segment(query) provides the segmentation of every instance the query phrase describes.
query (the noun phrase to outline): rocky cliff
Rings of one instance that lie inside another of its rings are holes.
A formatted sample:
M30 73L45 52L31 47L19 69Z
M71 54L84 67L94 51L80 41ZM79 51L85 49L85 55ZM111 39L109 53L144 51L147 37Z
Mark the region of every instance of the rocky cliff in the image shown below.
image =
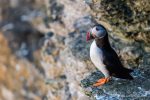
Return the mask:
M66 76L66 81L68 82L68 86L72 97L78 99L83 99L87 100L87 97L83 95L85 94L89 96L88 99L94 99L100 100L104 99L106 100L135 99L139 99L148 100L150 95L149 86L149 63L148 59L150 54L149 47L149 35L150 37L149 30L149 13L150 7L147 1L140 1L114 0L113 1L107 0L85 0L85 3L91 8L88 11L88 16L81 15L74 23L74 31L70 32L65 39L65 49L61 51L60 56L64 64L64 72ZM96 23L100 23L106 27L109 33L109 38L111 42L112 47L116 50L125 67L134 69L132 75L135 79L132 81L122 80L113 78L111 82L101 87L95 88L90 85L103 75L99 71L95 71L95 69L89 58L89 49L90 43L86 43L85 38L86 32L88 28ZM71 28L66 25L67 21L68 20L61 20L67 28ZM74 1L69 2L77 2L84 3L79 0ZM64 4L64 12L68 6ZM76 13L80 12L78 9ZM146 5L144 6L138 6L140 5ZM82 6L79 8L82 9ZM70 26L72 25L70 22ZM76 7L71 6L74 8Z
M150 8L149 0L83 0L45 0L43 3L39 0L30 0L26 1L22 0L6 0L7 2L1 0L0 15L1 13L0 19L1 35L0 42L2 46L7 48L1 48L1 57L0 61L2 65L2 73L0 76L1 85L0 83L0 99L5 100L37 100L41 99L46 100L98 100L150 100L150 60L149 62L150 54L150 14L149 16ZM108 83L100 87L92 87L93 83L103 75L96 69L89 58L89 49L91 42L86 42L85 38L87 30L96 23L99 23L105 26L108 31L111 45L116 51L125 67L134 69L132 75L135 79L133 81L123 80L114 78ZM3 76L7 73L6 78ZM10 13L14 11L14 14ZM9 97L6 95L9 94Z

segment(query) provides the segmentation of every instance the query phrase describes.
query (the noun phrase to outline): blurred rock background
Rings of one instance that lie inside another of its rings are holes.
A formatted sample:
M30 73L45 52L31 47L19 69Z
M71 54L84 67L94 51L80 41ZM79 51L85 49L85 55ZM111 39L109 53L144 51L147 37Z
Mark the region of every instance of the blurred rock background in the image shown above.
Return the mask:
M149 0L73 0L0 0L0 100L95 100L149 100L150 98L150 59L150 13L150 4ZM109 83L102 87L95 88L90 85L103 75L98 71L96 69L89 59L89 48L91 43L87 43L85 40L87 30L96 23L100 23L106 27L109 33L109 38L112 46L117 52L123 64L128 68L134 68L135 70L132 74L136 80L131 81L116 79L115 78Z

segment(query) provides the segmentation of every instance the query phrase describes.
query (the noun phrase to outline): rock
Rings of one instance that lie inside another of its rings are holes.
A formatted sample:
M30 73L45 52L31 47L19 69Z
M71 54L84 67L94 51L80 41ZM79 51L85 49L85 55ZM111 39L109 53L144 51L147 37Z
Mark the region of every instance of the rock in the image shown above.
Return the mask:
M47 10L50 15L47 17L50 17L50 20L47 22L48 24L51 28L50 28L52 32L62 35L65 35L73 31L75 31L74 25L77 20L79 19L90 15L89 13L90 9L89 8L84 2L85 1L77 0L54 0L56 1L52 0L49 0L50 3L48 5L50 6L50 10L49 7Z
M68 89L68 84L66 80L66 75L64 73L64 67L61 60L60 59L60 52L65 48L64 43L64 37L56 34L51 35L53 34L51 32L47 34L44 39L44 44L41 51L42 59L40 62L43 68L44 68L45 76L45 84L46 84L48 89L47 96L48 100L55 100L57 99L62 100L66 100L71 99L70 92L69 87Z
M40 73L39 69L35 67L32 63L27 60L22 58L18 59L14 54L13 55L9 46L9 43L2 33L0 33L0 70L0 88L1 92L0 94L0 98L4 100L15 100L17 99L15 98L24 100L27 99L33 99L40 100L41 97L46 95L47 91L46 87L43 82L43 74Z
M141 0L134 1L120 0L112 0L114 1L108 0L93 0L93 2L89 5L92 11L93 16L95 16L95 19L99 22L104 22L111 26L113 30L113 33L117 34L117 33L121 35L121 34L128 37L128 38L131 37L130 40L139 40L147 43L148 41L147 39L143 37L145 35L150 36L148 35L150 31L149 28L149 14L150 8L149 1L145 0L141 1ZM139 35L142 34L141 39L137 39L139 38L135 37ZM86 1L88 0L84 0ZM145 6L142 6L143 5ZM146 30L147 29L149 30Z
M60 1L49 1L52 3L50 12L51 13L50 17L51 19L49 23L52 29L51 30L55 33L62 34L63 33L65 37L64 42L65 40L64 49L60 48L60 51L57 56L52 55L54 54L47 55L53 59L56 57L58 57L61 67L63 66L63 73L66 78L63 82L67 82L67 86L63 84L61 85L68 88L67 94L69 92L70 98L80 100L96 99L99 100L104 99L108 100L133 99L149 99L149 88L148 84L149 80L147 75L149 75L149 69L143 61L145 57L149 52L149 38L148 40L149 34L149 30L145 30L150 26L146 23L149 19L148 15L148 8L139 8L136 2L122 1L114 0L114 2L107 0L85 0L85 3L87 3L91 9L91 13L89 15L89 7L87 11L83 12L84 7L78 10L78 3L82 4L80 0L70 1L63 0L59 2ZM96 69L89 59L89 51L90 43L85 42L85 36L88 29L96 23L100 23L106 27L109 33L109 36L112 47L116 50L121 60L125 67L135 69L132 74L135 79L132 81L118 79L114 78L107 84L102 87L95 88L91 86L96 80L103 76L100 71L96 71ZM48 81L52 84L51 82L58 84L57 78L53 80L53 75L49 75L52 79ZM142 2L138 1L139 5L146 1ZM54 61L54 65L59 62ZM58 93L56 88L54 93ZM51 90L48 94L52 95ZM67 4L72 4L72 6L68 6ZM57 45L59 42L53 42ZM143 13L140 9L144 9ZM73 4L74 2L78 2L74 5ZM58 49L55 47L54 51ZM77 16L73 14L77 13ZM135 17L139 15L141 17ZM141 20L145 20L142 23ZM47 62L49 65L50 61ZM78 13L83 13L79 15ZM55 10L58 9L58 12ZM132 6L132 4L136 4ZM50 50L46 51L49 52ZM68 35L65 34L68 33Z
M4 87L2 89L2 94L5 100L14 100L14 96L13 93Z
M149 68L146 67L147 64L149 65L148 63L146 64L147 60L143 60L146 61L146 62L137 62L133 59L136 59L140 57L141 61L143 61L142 59L146 59L144 53L144 52L137 51L138 46L134 45L135 46L131 45L131 46L126 44L126 47L120 52L124 63L125 67L129 67L131 68L136 67L136 68L132 74L134 76L134 80L132 81L118 79L114 78L107 84L101 87L95 88L91 86L98 79L104 75L98 71L94 71L95 68L91 62L89 58L89 48L90 42L88 45L85 41L85 33L83 32L73 38L69 36L66 40L67 42L66 44L68 48L65 49L60 57L67 58L62 60L65 64L65 69L66 73L67 81L72 84L70 87L71 90L74 91L71 95L76 94L81 90L80 83L83 88L83 91L89 96L93 97L97 100L105 99L108 100L112 99L116 100L125 99L130 99L134 98L139 99L143 96L146 100L150 97L149 90L149 86L147 86L149 82L148 78L150 73L148 72ZM118 43L121 47L125 46L125 44L121 42ZM119 50L119 47L114 48ZM112 44L116 42L112 41ZM131 64L128 65L129 61ZM133 46L133 48L130 47ZM78 33L73 33L76 34ZM127 55L125 54L128 53Z
M150 5L148 0L138 0L134 1L124 0L55 0L45 0L44 2L39 0L11 0L0 0L0 31L3 31L0 35L0 75L0 98L3 100L7 99L22 100L32 99L37 100L94 100L92 99L101 100L128 100L132 99L143 100L150 100L150 95L149 79L150 73L149 63L150 51L150 33L150 15L149 17ZM108 31L111 45L118 54L125 67L133 69L135 70L132 74L134 81L123 80L114 78L108 83L101 87L92 87L92 84L101 77L103 77L102 73L97 70L89 58L89 49L91 42L86 42L85 40L87 31L97 23L99 23L105 26ZM8 93L9 97L6 97Z

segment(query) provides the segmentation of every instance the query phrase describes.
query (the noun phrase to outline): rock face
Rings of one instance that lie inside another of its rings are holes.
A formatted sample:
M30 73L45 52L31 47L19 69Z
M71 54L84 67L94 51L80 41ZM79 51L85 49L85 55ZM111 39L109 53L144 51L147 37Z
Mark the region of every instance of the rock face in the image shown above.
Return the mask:
M120 36L121 34L127 37L135 40L138 41L150 42L150 41L143 37L146 37L150 36L148 35L150 30L149 27L149 20L150 16L149 14L150 8L149 1L145 0L128 1L126 0L112 0L114 1L106 0L92 0L94 1L89 4L91 8L93 16L95 16L97 21L102 23L106 23L111 26L112 31L116 33L115 34L119 32ZM143 5L145 6L142 6Z
M75 0L47 0L43 1L37 0L0 0L0 66L0 100L48 100L125 100L150 100L150 59L150 14L149 16L150 8L150 0ZM105 26L108 31L111 45L116 51L125 67L133 69L135 70L132 74L134 81L123 80L114 78L108 83L101 87L92 87L92 84L99 78L103 77L102 73L97 70L92 63L89 57L89 50L91 42L86 42L86 33L89 28L97 23L99 23Z
M9 47L9 43L2 33L0 33L0 91L1 89L0 98L2 100L17 100L21 99L23 100L27 99L31 100L32 99L39 100L42 98L46 98L45 96L47 92L47 90L44 82L43 76L35 66L34 64L25 59L19 59L14 55L11 53L11 49Z
M41 14L39 10L34 11L39 7L37 0L35 2L20 0L0 0L0 100L37 100L46 99L47 89L47 88L44 81L44 73L43 69L39 63L40 59L40 48L42 43L41 39L42 39L44 35L42 35L39 31L35 29L33 24L32 23L36 22L36 20L42 17L37 16ZM32 6L35 5L37 6Z
M69 37L69 38L71 42L67 43L68 47L63 53L63 58L65 54L65 58L64 61L66 65L66 75L68 80L71 84L75 84L71 87L71 90L73 90L78 89L75 91L79 91L81 89L77 88L75 88L73 87L78 87L75 85L81 84L82 88L83 87L85 94L87 94L89 96L93 96L96 100L100 100L104 99L108 100L115 99L113 100L128 99L144 99L148 100L150 97L149 91L150 93L149 85L148 85L150 80L148 78L150 73L147 71L145 70L150 70L148 69L150 68L145 66L149 66L149 62L147 58L150 55L147 53L144 54L138 64L134 61L134 56L137 60L136 56L137 54L141 54L137 51L137 46L135 46L133 50L132 50L130 45L121 44L119 45L126 46L126 47L120 51L120 56L125 58L123 60L128 59L125 61L123 61L126 68L127 67L134 68L135 70L132 74L132 75L134 78L134 80L132 81L123 80L114 78L107 84L101 87L96 88L91 86L97 80L102 77L102 74L98 71L94 71L93 68L95 68L91 63L89 57L89 44L86 43L84 38L86 34L82 33L79 36L75 37L74 36L75 40L74 40ZM125 52L125 48L128 49L130 50ZM114 43L111 43L115 45L115 41L111 41ZM130 53L128 54L130 55L126 54L127 53ZM117 48L116 46L115 50ZM128 52L131 51L133 52L129 52L131 53ZM73 73L72 71L73 69Z
M113 100L128 99L144 99L148 100L150 97L150 90L148 85L150 80L149 79L149 74L148 69L149 63L148 59L146 59L149 55L150 51L145 48L149 48L149 40L148 38L150 35L148 22L150 17L146 17L146 13L149 16L148 11L150 8L148 4L144 7L139 8L138 4L140 5L145 4L146 1L140 1L132 2L116 0L112 1L106 0L96 0L94 1L89 3L90 6L93 12L92 13L94 17L96 17L97 22L99 22L103 24L110 32L109 33L112 47L117 51L122 59L123 64L127 67L129 68L133 68L136 70L132 73L135 79L132 81L130 81L118 79L114 79L109 83L101 87L97 88L92 87L91 84L97 80L98 78L102 77L101 73L99 72L95 72L81 81L81 80L78 75L81 75L79 74L74 74L74 78L81 82L86 94L95 97L95 99L100 100L104 99L108 100L115 99ZM69 70L70 69L76 71L76 69L88 68L87 64L88 65L92 66L89 68L90 73L92 72L91 70L93 66L87 63L87 61L89 61L88 51L89 49L85 47L88 46L83 39L84 37L85 39L85 34L80 33L80 35L71 42L67 44L68 49L68 51L69 49L73 56L74 54L73 61L77 61L82 62L82 67L76 62L77 67L76 65L75 67L75 63L67 64L67 69ZM80 70L79 69L78 73L81 71L82 75L81 74L82 78L85 74L85 73ZM140 15L139 12L143 12ZM68 57L70 58L70 56L68 53ZM136 17L139 16L141 17ZM142 19L142 24L141 22Z
M90 7L92 11L93 16L97 22L103 24L107 28L109 32L109 36L112 47L117 51L125 67L135 69L133 73L134 80L130 81L112 78L114 79L111 82L103 86L104 87L95 88L91 86L98 78L102 77L101 73L97 71L94 72L94 67L89 58L89 48L90 42L88 45L85 41L85 34L88 28L88 26L92 26L92 22L94 23L94 21L90 21L90 23L82 27L82 23L78 24L81 26L79 28L75 28L76 30L75 32L71 32L65 40L65 44L66 48L61 54L62 60L65 65L65 72L71 93L72 96L76 96L80 100L80 97L83 97L82 99L86 99L88 98L79 95L81 90L80 84L84 92L89 96L93 97L98 100L104 99L108 100L115 99L113 100L128 99L150 99L150 90L148 85L150 80L148 79L149 75L148 69L149 63L148 59L146 59L149 54L149 38L148 40L149 34L149 23L148 25L149 17L148 17L149 5L139 8L138 4L139 5L145 4L146 1L140 1L132 2L116 0L112 1L106 0L92 0L94 1L86 1ZM140 15L139 12L143 12ZM135 4L132 6L130 5Z

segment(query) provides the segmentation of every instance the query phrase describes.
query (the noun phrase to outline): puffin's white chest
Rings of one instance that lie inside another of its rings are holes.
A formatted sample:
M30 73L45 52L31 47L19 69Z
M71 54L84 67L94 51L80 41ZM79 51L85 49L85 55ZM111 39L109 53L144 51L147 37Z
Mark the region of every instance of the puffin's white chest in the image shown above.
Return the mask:
M92 61L95 65L96 67L101 65L102 67L103 63L103 53L101 49L97 47L97 46L95 41L95 39L91 45L90 50L90 57Z
M106 68L105 64L103 62L104 58L103 55L103 51L98 47L97 47L95 39L91 45L90 50L90 56L91 60L96 67L106 76L104 77L109 77L109 73L107 69Z

